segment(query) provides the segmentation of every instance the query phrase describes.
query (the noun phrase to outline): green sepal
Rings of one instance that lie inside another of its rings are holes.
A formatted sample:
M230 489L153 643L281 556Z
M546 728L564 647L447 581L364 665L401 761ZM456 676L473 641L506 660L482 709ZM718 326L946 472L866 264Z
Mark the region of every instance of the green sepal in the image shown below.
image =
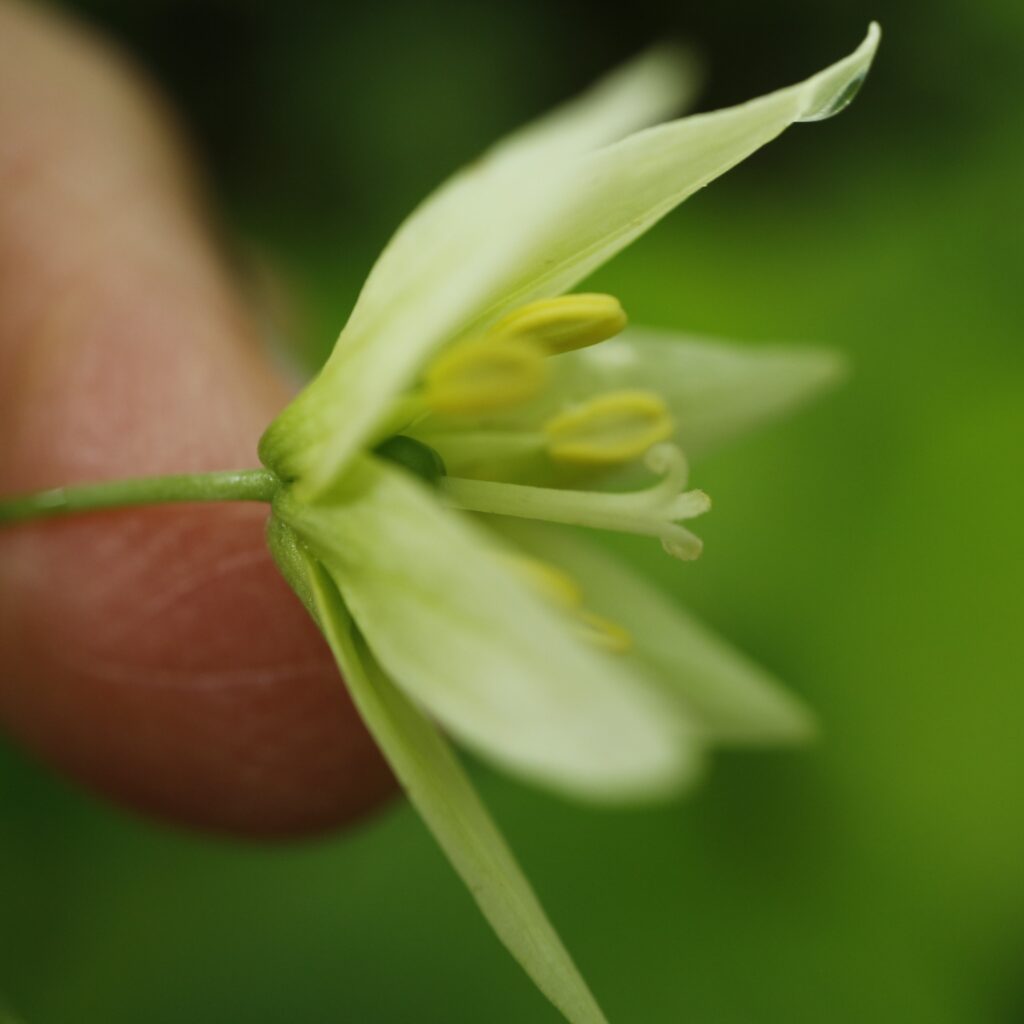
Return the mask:
M315 615L338 663L354 703L409 798L499 938L539 988L572 1024L608 1024L603 1014L554 929L504 839L479 798L454 752L436 726L387 678L361 640L336 586L325 568L297 546L291 568L306 577L301 589L312 598Z

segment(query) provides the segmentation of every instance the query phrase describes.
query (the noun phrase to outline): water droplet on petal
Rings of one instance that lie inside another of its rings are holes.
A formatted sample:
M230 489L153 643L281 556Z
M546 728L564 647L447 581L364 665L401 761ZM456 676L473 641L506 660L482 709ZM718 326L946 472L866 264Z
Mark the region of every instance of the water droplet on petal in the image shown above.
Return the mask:
M838 114L850 104L861 88L867 76L867 68L848 81L836 92L829 95L813 109L798 119L802 122L813 122L825 120Z

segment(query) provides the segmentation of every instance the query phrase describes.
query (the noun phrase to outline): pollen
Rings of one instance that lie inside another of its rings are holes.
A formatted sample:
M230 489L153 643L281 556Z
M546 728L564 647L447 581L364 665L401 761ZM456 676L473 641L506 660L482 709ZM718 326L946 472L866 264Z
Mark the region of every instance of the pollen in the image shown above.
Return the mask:
M538 395L547 383L548 375L544 349L529 341L482 337L458 343L440 354L426 372L424 380L423 403L431 411L442 415L475 416L508 409L526 402Z
M612 296L603 294L574 294L534 302L514 310L495 323L488 332L488 336L497 339L529 339L542 346L548 354L554 355L598 344L618 334L626 327L627 317L619 301Z
M631 461L643 455L654 445L669 438L674 430L672 418L664 401L656 393L640 390L627 390L599 395L552 418L545 425L549 454L557 461L587 465L615 465Z

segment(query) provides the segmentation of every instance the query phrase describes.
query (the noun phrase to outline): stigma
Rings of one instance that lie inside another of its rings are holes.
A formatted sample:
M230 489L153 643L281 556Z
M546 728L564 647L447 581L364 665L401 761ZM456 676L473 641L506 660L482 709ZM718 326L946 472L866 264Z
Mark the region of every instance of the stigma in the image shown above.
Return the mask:
M645 489L624 493L560 489L502 482L446 477L440 482L441 492L452 507L468 511L530 519L656 537L667 553L681 560L693 560L702 552L702 541L681 523L707 512L711 505L709 497L701 490L686 490L688 467L682 451L673 444L660 444L651 449L645 459L646 466L660 478Z

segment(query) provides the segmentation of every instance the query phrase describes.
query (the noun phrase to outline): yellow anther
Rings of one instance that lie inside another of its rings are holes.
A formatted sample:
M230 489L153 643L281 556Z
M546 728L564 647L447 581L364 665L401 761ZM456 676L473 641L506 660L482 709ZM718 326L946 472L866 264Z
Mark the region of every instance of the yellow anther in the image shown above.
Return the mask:
M599 395L556 416L545 424L549 453L555 460L588 465L612 465L630 461L641 456L653 445L670 437L674 428L671 416L663 400L655 393L639 390L629 390Z
M575 614L582 628L583 636L592 644L606 651L619 654L628 652L633 647L633 638L627 629L612 621L586 610L579 610Z
M523 555L516 554L507 556L507 560L524 581L537 593L548 599L553 603L565 609L577 609L582 603L582 594L576 582L567 574L546 562Z
M512 339L529 338L543 346L546 351L552 355L590 346L611 338L621 332L627 324L626 315L617 299L605 294L573 294L555 298L536 301L510 312L491 327L487 333L491 338Z
M456 344L440 354L427 370L424 380L423 403L431 411L445 415L478 415L510 408L534 398L546 384L548 371L543 349L535 343L489 338L476 338Z

